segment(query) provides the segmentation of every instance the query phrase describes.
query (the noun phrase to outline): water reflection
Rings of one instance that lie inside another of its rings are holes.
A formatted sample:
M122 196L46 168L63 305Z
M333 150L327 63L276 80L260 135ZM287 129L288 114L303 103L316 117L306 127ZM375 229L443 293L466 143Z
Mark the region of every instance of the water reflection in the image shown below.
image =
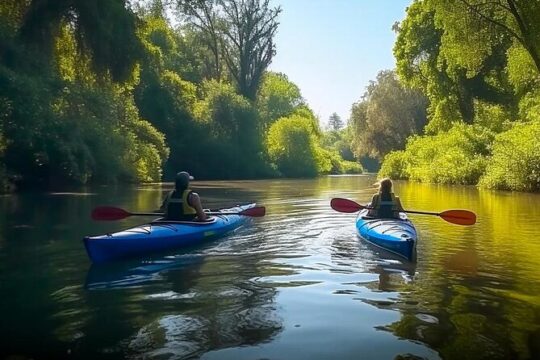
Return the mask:
M204 257L200 255L180 255L176 256L167 256L162 258L146 260L129 260L100 264L92 264L89 270L86 278L85 287L88 290L117 289L137 287L155 281L166 281L167 273L174 272L190 267L200 266L204 260Z
M411 215L420 234L417 263L409 263L361 240L356 234L354 214L335 213L329 206L331 197L344 197L366 204L374 191L372 175L315 179L224 182L194 182L195 188L204 197L205 207L214 208L252 201L266 205L268 214L227 237L198 247L102 266L90 265L81 240L83 236L110 232L142 223L145 219L133 217L118 222L100 223L89 220L90 209L99 205L115 205L137 213L156 209L172 184L155 184L136 187L107 187L51 194L21 194L0 199L0 272L0 305L3 315L0 331L0 358L15 356L39 358L258 359L439 359L531 359L540 357L540 244L536 239L540 222L540 195L484 191L472 187L444 186L395 182L396 190L407 209L433 211L463 207L477 212L478 224L473 227L458 227L431 216Z
M275 289L268 287L261 287L257 283L238 277L238 271L249 264L236 265L228 259L219 259L220 264L212 263L195 264L197 271L191 265L181 270L167 271L166 281L171 284L165 289L161 286L150 293L146 291L145 301L160 307L162 313L141 326L137 333L127 340L125 351L138 357L153 358L165 357L170 359L191 357L215 349L270 341L281 330L282 320L275 312L273 301Z

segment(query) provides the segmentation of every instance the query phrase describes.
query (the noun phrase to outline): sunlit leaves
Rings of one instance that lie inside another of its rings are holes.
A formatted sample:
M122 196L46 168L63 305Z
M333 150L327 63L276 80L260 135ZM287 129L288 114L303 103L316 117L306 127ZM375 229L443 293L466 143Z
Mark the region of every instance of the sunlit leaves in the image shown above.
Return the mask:
M493 146L493 156L490 160L485 174L480 181L480 185L490 188L497 188L522 191L540 191L540 122L535 121L527 124L517 124L510 130L497 136Z
M470 11L467 5L461 0L428 0L429 7L434 10L435 27L442 31L440 51L441 49L441 55L440 62L444 61L448 66L448 70L449 74L458 74L462 69L466 71L466 77L471 78L478 74L484 65L484 61L492 52L504 39L500 37L499 32L493 23L483 22L480 17L476 17ZM499 17L500 10L496 7L485 12L489 12L489 16Z
M316 136L313 132L309 120L303 117L294 115L290 117L281 118L272 125L269 130L267 140L268 153L272 162L274 162L281 173L287 176L297 177L308 176L314 176L318 173L316 160L317 154L317 141Z
M540 85L540 77L533 61L530 55L523 47L516 43L507 50L508 63L507 68L509 80L517 94L522 94L532 89L536 86Z
M21 23L26 9L28 5L28 1L14 0L4 0L0 2L0 39L14 38Z
M264 75L262 83L257 95L257 106L261 115L261 119L264 125L268 126L281 117L288 116L299 106L305 102L302 97L298 86L291 82L285 74L269 72Z
M403 149L407 137L413 134L421 133L426 122L426 100L418 91L404 88L399 83L393 71L381 71L377 77L377 81L371 82L361 101L353 105L350 122L353 134L353 150L356 156L360 157L366 155L381 159L387 153L393 150Z
M458 123L448 131L441 132L434 136L417 136L410 138L404 152L391 153L385 157L379 176L394 176L398 178L406 178L422 182L464 184L475 184L483 173L486 166L489 153L489 144L493 141L494 133L480 126L467 125Z

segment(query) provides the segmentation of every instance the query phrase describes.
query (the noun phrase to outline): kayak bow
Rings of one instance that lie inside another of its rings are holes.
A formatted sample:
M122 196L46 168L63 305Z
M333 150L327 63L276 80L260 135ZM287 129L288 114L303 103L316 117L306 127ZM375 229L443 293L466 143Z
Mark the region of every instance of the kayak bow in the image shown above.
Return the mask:
M417 232L414 226L404 213L400 213L401 219L383 219L367 217L368 210L367 209L360 212L357 218L356 223L357 230L360 236L370 243L402 257L410 261L414 261L416 257L416 252Z

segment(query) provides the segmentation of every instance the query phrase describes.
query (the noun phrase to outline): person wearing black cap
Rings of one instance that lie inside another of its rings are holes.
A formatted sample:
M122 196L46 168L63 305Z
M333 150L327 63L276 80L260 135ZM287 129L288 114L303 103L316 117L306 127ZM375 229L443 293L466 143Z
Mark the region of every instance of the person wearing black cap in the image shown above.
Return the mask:
M196 219L198 221L205 221L207 217L203 210L199 195L189 189L189 181L195 179L187 172L183 171L176 174L175 189L169 193L162 203L161 210L165 212L165 218L169 220L180 221L192 221Z

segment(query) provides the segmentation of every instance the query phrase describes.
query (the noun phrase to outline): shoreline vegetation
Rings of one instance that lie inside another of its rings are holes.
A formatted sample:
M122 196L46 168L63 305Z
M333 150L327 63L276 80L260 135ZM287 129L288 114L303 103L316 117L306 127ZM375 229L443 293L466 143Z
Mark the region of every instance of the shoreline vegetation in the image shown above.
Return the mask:
M313 177L323 174L379 172L379 176L423 182L476 185L485 188L536 192L540 190L540 2L506 2L416 0L408 7L404 21L394 24L396 69L381 71L353 106L347 123L334 113L324 129L297 86L284 74L267 71L276 51L274 40L282 8L271 6L269 0L166 1L156 0L131 4L124 0L97 1L90 6L84 0L4 0L0 5L0 192L39 187L45 188L91 184L167 182L179 169L187 169L199 179L254 179L282 177ZM166 16L175 12L174 22Z
M300 89L283 74L267 71L275 51L273 39L278 26L279 7L271 7L268 0L178 1L151 1L139 6L129 4L123 0L99 1L91 6L80 0L23 1L7 0L0 4L0 185L1 191L39 187L47 188L73 184L130 183L165 181L180 169L187 169L199 179L215 179L285 177L311 177L327 173L362 172L362 168L342 140L345 133L340 122L332 129L321 130L318 119L301 95ZM168 9L177 11L179 25L173 26L167 17Z
M419 90L428 100L426 126L395 148L381 156L382 166L379 175L422 182L477 185L482 188L531 192L540 192L540 3L510 0L506 2L485 2L478 0L442 1L441 0L414 1L407 11L406 19L393 27L398 36L393 50L397 65L396 74L404 88Z

